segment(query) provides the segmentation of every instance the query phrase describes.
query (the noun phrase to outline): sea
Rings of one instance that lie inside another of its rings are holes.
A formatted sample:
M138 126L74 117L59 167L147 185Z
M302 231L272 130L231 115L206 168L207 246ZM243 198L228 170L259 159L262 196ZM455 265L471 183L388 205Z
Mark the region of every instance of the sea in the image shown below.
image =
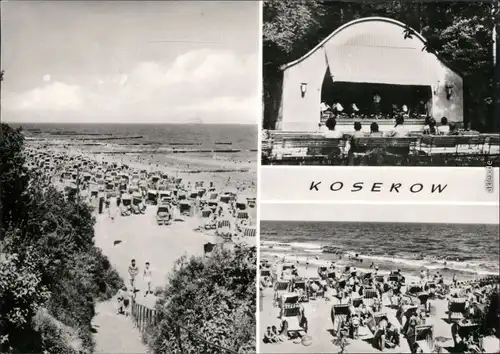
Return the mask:
M79 137L88 135L90 141L91 136L100 137L124 137L119 140L109 140L116 144L182 147L191 147L195 149L211 149L251 151L257 151L258 125L218 124L72 124L50 123L24 123L22 124L10 124L13 128L22 127L30 136L39 137L54 137L63 136L67 138L71 136Z
M393 223L353 222L319 222L261 221L261 258L271 258L276 255L303 263L307 260L312 264L323 264L334 260L336 264L344 263L348 265L356 264L360 268L369 268L372 262L382 270L388 271L398 269L409 275L418 276L422 269L429 269L430 273L439 271L444 277L449 278L455 274L462 279L470 279L499 274L499 225L468 224ZM335 254L322 252L322 246L331 246L342 255L341 259ZM362 261L348 259L357 255Z

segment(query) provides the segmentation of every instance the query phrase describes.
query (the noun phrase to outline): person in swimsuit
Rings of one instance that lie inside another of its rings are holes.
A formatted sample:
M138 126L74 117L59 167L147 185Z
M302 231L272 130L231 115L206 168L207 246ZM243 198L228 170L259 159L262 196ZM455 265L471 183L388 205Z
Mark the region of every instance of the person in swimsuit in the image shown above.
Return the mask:
M144 297L146 297L148 293L151 293L152 294L151 288L152 276L152 271L150 268L150 263L148 262L146 262L143 274L143 278L147 286L146 290L145 291Z
M132 291L135 291L135 279L138 273L139 273L139 269L134 258L133 260L132 258L131 263L128 268L129 278L130 284L132 288Z

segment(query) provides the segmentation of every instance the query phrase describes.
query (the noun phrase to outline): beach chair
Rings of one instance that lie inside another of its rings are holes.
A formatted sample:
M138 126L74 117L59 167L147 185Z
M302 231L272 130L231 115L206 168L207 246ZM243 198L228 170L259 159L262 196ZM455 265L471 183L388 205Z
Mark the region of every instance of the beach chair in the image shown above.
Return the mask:
M305 280L295 280L294 283L294 290L299 292L300 296L299 297L299 302L309 302L309 294L307 285Z
M457 347L457 343L460 342L456 339L458 335L461 339L465 339L476 330L479 326L479 324L468 321L458 321L454 323L453 323L451 328L452 336L454 344L455 349L460 349L458 348Z
M282 294L287 293L289 292L291 284L290 281L285 281L279 280L275 282L274 287L274 305L276 306L280 300Z
M319 266L321 267L318 267L317 272L319 276L321 279L325 279L326 278L328 274L327 271L327 267L323 266Z
M316 279L308 279L309 296L309 300L316 300L318 296L322 296L324 295L324 291L323 287L320 283L320 279L318 278L319 279L314 278ZM318 291L312 291L311 286L314 282L317 285Z
M247 204L249 208L255 208L256 204L256 198L247 198Z
M221 237L228 239L230 239L232 236L231 224L229 220L226 219L218 221L216 230L216 234Z
M205 256L209 256L209 255L213 250L216 246L216 244L213 244L209 242L204 244L204 254Z
M181 215L192 216L193 209L191 203L187 201L183 201L179 203L179 211Z
M249 223L249 216L248 212L242 211L241 211L237 213L236 224L239 230L242 231Z
M408 320L414 315L416 315L418 308L418 306L414 305L401 305L397 312L396 313L396 317L397 319L403 327L402 331L405 333L408 325Z
M333 328L333 335L339 337L341 333L342 328L346 321L348 316L350 315L350 309L348 304L341 304L337 305L333 305L331 311L331 316Z
M202 210L201 216L202 220L202 227L206 230L212 229L215 228L215 224L213 221L212 215L212 211L210 210Z
M247 204L246 200L242 198L239 198L236 200L235 207L238 211L242 211L246 210Z
M430 304L428 300L429 298L429 293L427 292L421 292L417 294L417 296L419 300L420 308L425 311L425 312L428 316L430 313Z
M352 299L352 306L355 308L359 308L363 302L363 299L361 298L354 298L356 299Z
M453 298L449 300L448 309L448 319L451 321L458 321L464 319L466 310L466 299L464 298Z
M301 332L306 332L308 328L304 327L303 318L303 314L302 309L298 303L292 303L283 305L282 314L280 317L282 321L283 320L287 322L287 335L290 335L290 332L300 335Z
M433 325L419 325L421 326L416 326L415 330L414 343L412 343L414 352L420 350L424 353L433 353L434 349Z
M406 294L410 296L418 296L418 292L419 293L423 292L423 288L422 285L414 283L410 284L409 284L407 288Z
M378 299L378 292L374 289L372 288L368 288L364 290L363 299L363 303L368 307L369 307L373 306Z
M256 228L252 227L248 227L244 229L243 236L245 237L256 237Z
M261 269L260 272L260 277L262 278L269 277L270 279L271 275L271 271L268 269Z
M424 289L426 291L430 291L428 290L434 289L434 291L437 287L437 286L436 282L432 281L430 281L425 284Z
M367 324L366 328L370 331L369 335L365 335L362 339L366 340L370 340L372 345L377 348L379 348L382 344L385 348L385 343L379 343L382 333L379 329L378 327L381 321L381 319L385 316L387 319L387 314L384 312L377 312L373 314L373 320Z

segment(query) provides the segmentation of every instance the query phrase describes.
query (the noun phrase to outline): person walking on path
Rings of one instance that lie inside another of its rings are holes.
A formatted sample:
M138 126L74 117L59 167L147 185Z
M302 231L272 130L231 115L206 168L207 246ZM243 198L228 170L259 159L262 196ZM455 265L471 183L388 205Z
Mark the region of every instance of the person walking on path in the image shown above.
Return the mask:
M129 279L132 290L133 291L135 292L135 279L138 273L139 273L139 269L136 263L135 259L132 259L128 269L129 275Z
M152 294L151 288L152 276L152 271L150 268L150 263L148 262L146 262L143 274L143 278L147 286L145 291L144 296L145 298L148 294Z

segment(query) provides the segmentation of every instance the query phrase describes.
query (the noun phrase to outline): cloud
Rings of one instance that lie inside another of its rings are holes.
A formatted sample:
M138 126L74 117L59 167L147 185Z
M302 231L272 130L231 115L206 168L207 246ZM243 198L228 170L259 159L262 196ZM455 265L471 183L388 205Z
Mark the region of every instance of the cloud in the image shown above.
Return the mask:
M6 94L4 107L8 110L19 111L31 111L31 110L52 112L55 111L71 111L80 110L83 106L82 95L82 91L80 87L59 82L54 82L17 95L12 95Z
M128 72L117 75L97 76L83 83L73 80L71 84L62 82L45 82L43 86L22 93L4 92L4 109L13 117L17 113L25 116L32 113L42 119L53 120L49 117L63 117L65 113L71 113L74 121L102 121L104 116L107 121L128 122L182 122L196 117L206 122L232 122L257 123L258 104L258 62L255 55L239 56L230 51L219 51L207 49L200 49L181 54L172 62L157 62L147 61L139 63ZM76 74L74 80L79 80Z

